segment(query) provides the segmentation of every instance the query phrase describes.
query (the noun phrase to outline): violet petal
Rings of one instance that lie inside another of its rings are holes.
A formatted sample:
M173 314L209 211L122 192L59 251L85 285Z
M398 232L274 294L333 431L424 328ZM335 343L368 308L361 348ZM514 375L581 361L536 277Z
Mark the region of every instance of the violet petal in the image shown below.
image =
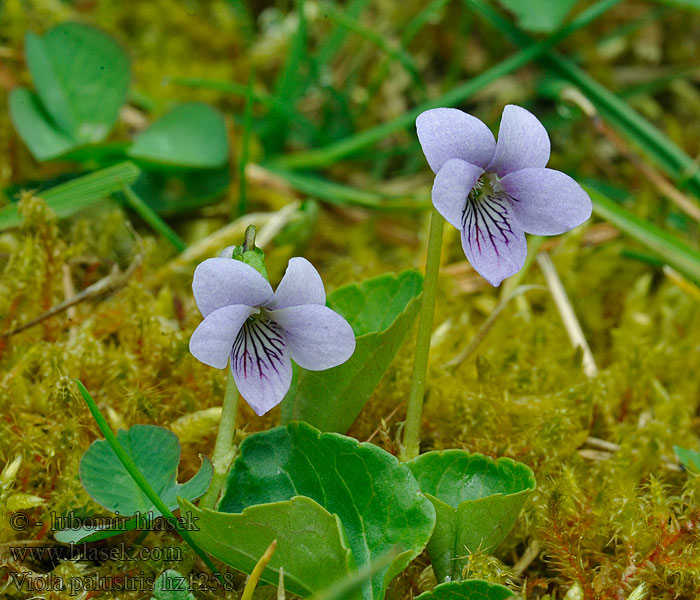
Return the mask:
M325 305L326 299L323 282L317 270L309 261L301 257L295 257L290 259L285 273L272 298L265 306L270 309L277 309L308 304Z
M208 316L212 312L225 306L242 304L250 306L257 306L262 305L272 297L273 293L270 285L261 274L252 267L238 260L218 257L208 259L199 264L194 272L192 288L197 306L204 317Z
M233 345L231 353L231 367L235 382L241 395L259 417L264 414L282 401L290 387L292 379L292 368L289 350L286 343L284 332L280 326L266 318L256 318L246 323L241 329Z
M435 178L432 190L432 201L437 211L451 224L459 230L462 226L462 217L469 192L470 192L483 172L482 168L459 159L450 159L444 163Z
M460 110L452 108L434 108L421 113L416 120L417 133L422 149L431 168L436 174L446 161L453 158L458 158L477 166L484 167L489 164L494 154L496 144L493 134L485 124L477 118Z
M355 347L355 337L352 328L343 317L326 306L314 305L290 307L270 312L270 317L284 329L286 341L289 345L292 359L301 367L310 370L324 370L344 363L353 354Z
M504 278L511 276L522 268L527 254L527 246L524 234L516 221L509 201L504 198L483 195L474 201L470 200L466 203L462 224L462 244L467 258L476 271L494 286L498 286Z
M558 235L579 225L591 217L592 209L592 202L585 190L569 176L560 171L544 168L527 168L506 175L500 182L503 189L513 199L512 208L518 223L525 232L537 235Z
M544 127L536 117L524 108L514 105L507 105L504 109L501 121L494 155L490 163L485 170L489 172L494 172L501 177L507 174L521 169L535 167L545 167L550 157L550 140Z
M249 306L237 304L220 308L208 314L192 334L189 345L190 351L196 359L210 366L221 369L225 368L228 362L232 347L240 329L254 310Z

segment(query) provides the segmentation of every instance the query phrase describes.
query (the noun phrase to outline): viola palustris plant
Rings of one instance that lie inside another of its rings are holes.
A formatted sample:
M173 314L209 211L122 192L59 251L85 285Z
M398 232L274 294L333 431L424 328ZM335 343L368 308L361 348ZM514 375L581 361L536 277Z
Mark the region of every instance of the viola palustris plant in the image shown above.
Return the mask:
M0 597L15 600L31 597L178 600L297 598L317 600L507 600L636 600L697 598L700 590L700 454L697 450L700 327L698 234L700 186L693 86L680 80L697 56L654 22L681 9L607 0L587 3L471 0L391 3L258 0L121 4L40 2L42 19L28 18L24 2L5 3L0 85L8 90L8 116L0 118L0 324L0 474ZM613 8L620 32L607 27L596 43L575 44L575 61L553 46ZM606 78L629 86L619 97L582 71L592 51ZM109 28L129 23L117 40L89 22L114 11ZM502 61L506 37L520 47L513 56L478 73L491 57ZM678 19L665 25L692 35L699 23ZM667 47L685 58L680 65L661 64ZM444 40L465 41L467 52L446 52ZM649 123L624 100L631 97L655 122ZM73 12L79 22L43 27ZM189 24L196 23L196 51L190 51ZM676 96L678 115L659 109ZM17 35L22 22L38 29ZM642 70L630 64L644 54Z
M190 343L190 351L201 362L220 369L230 365L234 380L241 395L258 415L262 415L281 402L289 389L292 379L292 360L302 368L317 371L334 367L348 360L355 348L355 337L352 329L345 319L325 305L326 297L321 277L310 262L300 257L292 258L285 274L274 294L268 281L254 267L234 258L217 257L204 261L195 270L193 282L194 296L204 319L193 334Z
M524 233L540 235L558 235L580 225L591 216L592 204L588 194L569 176L559 171L545 168L550 158L550 141L546 130L533 114L519 106L507 105L503 111L497 143L488 127L476 117L454 108L437 108L421 113L416 122L418 136L429 165L436 175L432 191L432 201L439 213L452 225L461 231L462 246L469 261L478 272L494 286L520 270L525 262L527 247Z

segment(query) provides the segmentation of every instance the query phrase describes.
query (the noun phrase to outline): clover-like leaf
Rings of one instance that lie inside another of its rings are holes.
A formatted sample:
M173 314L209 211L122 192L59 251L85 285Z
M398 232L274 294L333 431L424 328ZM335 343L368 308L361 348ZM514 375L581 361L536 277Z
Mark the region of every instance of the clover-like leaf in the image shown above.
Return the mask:
M437 518L435 530L428 545L428 549L438 582L460 579L469 552L478 551L491 552L503 541L513 526L526 499L537 485L531 468L507 458L492 459L476 453L472 454L461 450L448 450L440 452L428 452L407 463L417 480L421 490L431 501L435 507Z
M372 278L361 283L344 286L330 294L327 300L327 305L347 319L356 334L356 348L351 358L340 366L323 371L308 371L296 368L296 377L283 403L282 421L303 420L324 431L346 432L357 417L388 368L410 330L419 309L419 299L422 289L422 277L417 271L409 270L401 273L397 276L389 274Z
M64 154L76 145L75 141L65 134L52 122L42 106L37 95L27 89L19 87L11 91L9 98L9 115L14 126L34 157L40 161L50 160Z
M150 600L195 600L194 596L189 590L187 579L175 570L170 570L163 571L154 584L153 592L155 596Z
M119 430L117 434L118 441L137 466L153 489L170 509L178 508L177 497L196 499L206 491L213 473L213 467L208 458L204 457L202 467L190 480L183 484L176 482L181 450L177 436L166 428L150 425L135 425L127 430ZM95 440L83 456L80 463L80 477L86 492L100 505L122 516L147 515L151 518L160 517L160 513L129 474L106 440ZM99 529L84 527L56 532L55 536L59 541L70 542L99 539L135 528L139 525L137 518L121 523L113 528Z
M144 131L137 135L128 153L131 157L157 165L172 167L204 169L213 169L223 166L228 158L228 142L224 119L218 111L204 103L186 103L178 106L156 121Z
M696 450L688 449L675 445L674 444L673 448L676 455L682 466L687 470L696 473L700 472L700 452Z
M130 79L130 72L128 60L123 50L112 38L95 28L77 23L65 23L52 29L42 37L29 33L26 38L25 47L27 63L42 106L58 129L77 145L99 142L106 137L116 122L121 107L125 101Z
M516 595L506 587L481 580L466 580L462 581L447 582L440 584L431 590L419 595L416 600L505 600Z
M345 576L364 568L392 552L397 552L391 561L362 585L360 597L366 600L381 600L390 581L417 556L429 540L434 526L435 512L429 500L421 493L411 471L393 456L380 448L336 433L323 433L304 423L292 423L286 426L251 435L241 444L240 453L228 476L224 495L219 506L219 513L203 511L205 516L219 520L211 527L202 525L199 532L192 532L193 537L206 551L235 568L245 571L252 568L256 559L274 538L278 541L277 549L261 579L275 584L279 567L284 566L285 582L303 568L303 561L311 561L320 572L326 562L343 566ZM293 519L281 513L279 507L299 499L304 497L321 511L337 518L338 534L328 523L326 535L346 541L351 557L321 549L311 558L294 551L303 532L319 519ZM241 542L231 542L230 534L222 529L225 523L243 521L252 511L267 511L273 519L278 514L274 530L262 531L254 551L247 550L248 562L242 561L231 549L224 552L222 546L249 543L252 536L241 536ZM335 570L331 576L318 578L315 585L292 590L303 596L321 591L338 580L341 571ZM287 563L280 557L293 556Z

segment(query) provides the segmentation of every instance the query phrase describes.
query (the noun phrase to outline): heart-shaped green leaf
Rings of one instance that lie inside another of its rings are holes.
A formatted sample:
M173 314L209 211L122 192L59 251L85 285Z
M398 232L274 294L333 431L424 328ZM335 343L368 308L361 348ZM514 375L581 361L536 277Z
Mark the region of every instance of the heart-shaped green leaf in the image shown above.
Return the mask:
M506 587L481 580L465 580L467 581L449 582L440 584L431 590L423 593L415 600L504 600L514 597L514 593Z
M52 29L42 37L29 33L26 37L25 48L27 63L42 105L58 129L77 145L99 142L106 137L117 120L119 111L125 101L130 77L128 59L118 44L108 36L95 28L75 23L66 23Z
M64 154L76 145L75 141L65 134L52 122L42 106L37 95L24 88L15 88L9 95L9 113L14 127L35 158L40 161L44 161L59 157Z
M191 512L196 526L190 533L195 542L207 552L223 562L245 573L251 573L257 562L272 541L277 540L275 552L262 574L261 580L277 585L280 567L284 569L285 588L295 594L305 597L328 586L332 582L343 578L355 570L355 563L347 543L342 526L337 516L331 514L313 500L298 495L290 500L250 506L235 514L198 508L186 500L179 499L183 514Z
M436 509L437 519L435 530L428 545L428 549L436 576L439 582L461 579L461 573L466 564L466 555L477 550L491 552L504 540L514 524L526 499L537 485L531 468L507 458L492 459L479 454L473 454L460 450L447 450L440 452L428 452L407 463L417 480L421 490L431 501Z
M344 432L348 430L372 394L410 330L419 309L419 299L422 288L422 276L416 271L403 271L397 276L389 274L372 278L360 284L347 285L329 294L327 305L345 317L353 328L356 336L356 349L351 358L342 365L323 371L308 371L298 368L294 381L284 401L282 419L284 423L294 420L303 420L324 431Z
M176 483L181 449L177 436L166 428L150 425L135 425L127 430L119 430L117 436L119 442L127 453L132 458L147 481L170 509L178 508L177 497L196 499L206 491L213 473L213 467L208 458L204 457L202 467L189 481L183 484ZM155 518L162 515L126 470L106 440L95 440L83 456L80 463L80 477L85 490L97 502L109 510L122 516L145 515ZM56 532L56 540L67 542L73 542L86 539L101 539L135 528L138 523L133 520L128 523L121 523L118 527L102 529L96 532L94 528L83 527Z
M227 519L240 519L254 509L262 511L271 506L280 506L300 496L307 498L321 510L338 517L339 539L346 540L357 568L362 569L391 552L396 552L394 558L362 585L361 597L367 600L381 600L390 581L418 555L430 538L436 513L429 500L422 495L410 470L393 456L380 448L336 433L323 433L304 423L293 423L286 426L251 435L241 444L240 453L228 476L224 495L219 506L220 513L211 513L210 518L222 519L216 529L201 527L201 532L192 532L195 541L219 559L236 568L248 572L261 552L275 537L272 532L262 537L247 563L242 563L233 552L222 552L222 545L231 544L228 535L221 535L221 528ZM299 567L293 559L286 563L279 560L279 549L288 545L295 547L298 537L308 525L307 521L290 519L280 514L276 527L283 532L277 536L278 548L262 579L274 583L276 579L275 569L284 566L286 580ZM321 549L321 558L317 558L316 569L322 570L326 561L346 565L345 576L354 571L346 557L327 554ZM305 596L323 590L337 581L338 571L332 576L318 578L318 586L295 592ZM329 526L328 535L336 536Z
M178 106L162 117L138 135L128 153L132 157L156 165L185 168L210 169L221 167L227 161L229 153L225 122L221 114L207 104L199 103L187 103Z

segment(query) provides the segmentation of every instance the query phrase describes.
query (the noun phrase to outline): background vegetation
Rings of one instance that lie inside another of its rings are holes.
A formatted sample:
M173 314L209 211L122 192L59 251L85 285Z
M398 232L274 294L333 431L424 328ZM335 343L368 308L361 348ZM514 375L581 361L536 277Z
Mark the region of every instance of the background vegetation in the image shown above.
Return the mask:
M83 161L36 162L20 139L0 98L0 180L6 205L18 201L23 224L0 233L0 552L0 596L19 599L5 574L10 570L63 575L157 573L170 565L160 562L16 561L9 546L52 543L49 512L93 514L101 509L86 496L77 477L79 458L99 432L70 381L80 377L116 429L140 422L167 425L183 442L182 480L199 468L198 453L211 454L226 374L198 363L188 352L189 335L201 319L189 290L195 263L240 240L247 223L258 224L272 281L277 283L290 256L304 254L320 269L329 290L376 274L423 266L431 178L412 125L425 103L459 106L495 128L505 103L525 105L543 121L552 138L552 165L590 186L597 217L571 233L545 242L590 346L599 372L585 374L534 257L518 278L528 286L503 306L514 286L494 290L469 268L454 229L446 234L424 427L424 449L457 447L523 461L535 470L539 487L497 557L472 555L469 573L513 587L525 598L624 599L642 583L648 598L691 599L700 596L700 479L677 465L673 445L698 449L700 389L699 233L700 77L700 5L693 1L513 2L491 3L474 0L214 1L6 0L0 7L0 84L4 91L32 83L23 54L25 33L41 34L65 20L92 24L111 34L130 55L132 75L129 97L110 140L130 138L177 103L194 100L210 103L225 115L230 152L229 181L212 195L192 193L178 177L165 177L161 191L145 197L189 248L179 256L170 240L144 223L120 194L106 198L60 220L36 191L102 165ZM408 341L350 434L395 451L409 385L412 343ZM435 585L426 557L421 557L392 588L391 598L409 598ZM150 533L143 545L182 546L186 560L173 567L184 573L204 569L176 536ZM278 410L261 419L242 406L240 437L277 423ZM20 508L33 519L27 531L13 531L7 516ZM79 302L55 315L47 311L80 293ZM199 590L197 598L226 596ZM260 588L259 597L274 595L273 588Z

